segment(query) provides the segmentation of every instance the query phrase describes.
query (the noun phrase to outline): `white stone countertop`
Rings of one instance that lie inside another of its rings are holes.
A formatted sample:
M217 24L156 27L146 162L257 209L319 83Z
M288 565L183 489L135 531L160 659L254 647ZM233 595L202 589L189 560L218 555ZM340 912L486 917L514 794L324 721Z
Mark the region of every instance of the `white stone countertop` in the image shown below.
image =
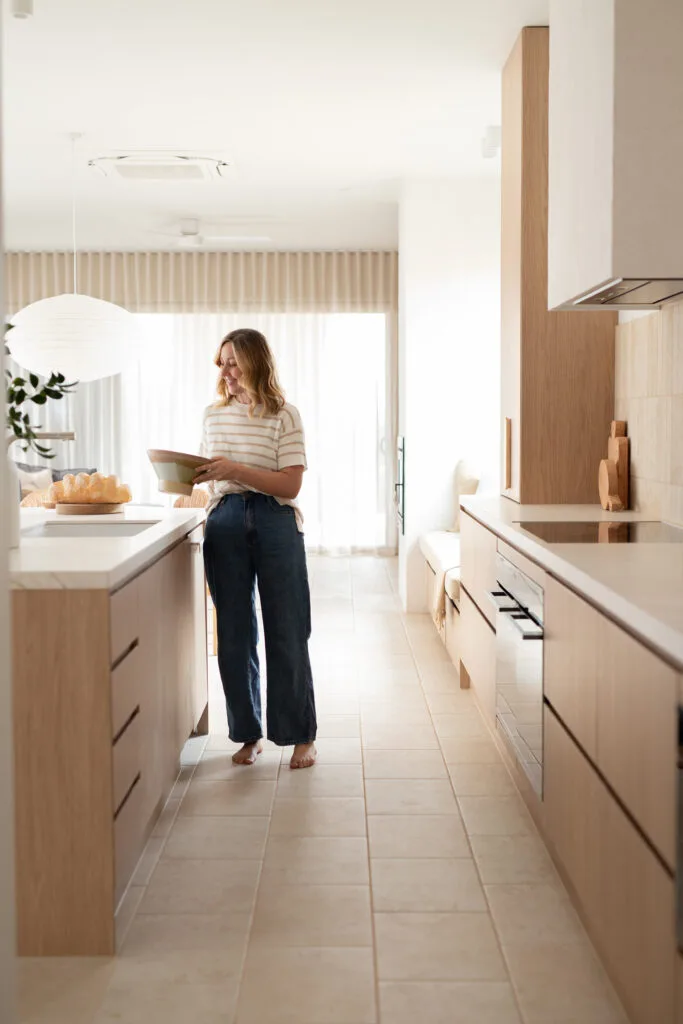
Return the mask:
M176 509L163 507L127 505L123 512L109 515L63 516L52 510L34 509L21 509L21 540L19 548L9 552L10 587L14 589L116 589L157 559L204 521L205 515L203 509ZM75 526L79 531L91 525L98 527L96 537L35 536L31 532L53 523L62 531L67 524ZM151 524L134 536L101 536L101 523L110 528L118 524Z
M588 521L650 521L651 517L636 513L607 514L598 506L523 506L503 497L472 496L461 498L461 508L513 547L520 551L645 643L679 669L683 671L683 543L593 543L565 544L547 543L524 530L519 521L535 522Z

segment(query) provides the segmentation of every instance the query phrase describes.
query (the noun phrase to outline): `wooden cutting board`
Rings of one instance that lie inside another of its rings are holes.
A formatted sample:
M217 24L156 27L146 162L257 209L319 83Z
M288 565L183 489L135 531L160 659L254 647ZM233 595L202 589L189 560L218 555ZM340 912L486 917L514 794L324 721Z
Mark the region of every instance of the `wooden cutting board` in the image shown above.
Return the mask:
M56 504L56 513L60 515L94 515L113 514L122 511L124 505L120 503L91 503L87 504L69 503L62 502Z

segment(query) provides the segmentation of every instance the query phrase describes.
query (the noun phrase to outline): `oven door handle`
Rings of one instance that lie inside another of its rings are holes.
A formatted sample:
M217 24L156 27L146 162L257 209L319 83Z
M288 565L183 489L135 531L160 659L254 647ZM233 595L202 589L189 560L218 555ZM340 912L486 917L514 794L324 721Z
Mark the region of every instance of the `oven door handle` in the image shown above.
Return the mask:
M507 617L519 633L524 640L543 640L544 636L544 630L530 616L523 612L515 611L516 612L507 613Z
M497 590L488 592L489 599L494 606L497 612L517 612L521 611L521 606L503 590Z

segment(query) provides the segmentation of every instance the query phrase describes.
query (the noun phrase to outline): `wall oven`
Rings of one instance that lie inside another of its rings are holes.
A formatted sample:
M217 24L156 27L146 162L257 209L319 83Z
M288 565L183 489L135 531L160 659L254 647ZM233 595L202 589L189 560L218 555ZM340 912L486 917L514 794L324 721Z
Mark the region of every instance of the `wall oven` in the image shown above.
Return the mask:
M496 589L489 595L496 608L496 725L511 753L516 758L540 799L543 794L543 678L544 590L499 553L496 557Z

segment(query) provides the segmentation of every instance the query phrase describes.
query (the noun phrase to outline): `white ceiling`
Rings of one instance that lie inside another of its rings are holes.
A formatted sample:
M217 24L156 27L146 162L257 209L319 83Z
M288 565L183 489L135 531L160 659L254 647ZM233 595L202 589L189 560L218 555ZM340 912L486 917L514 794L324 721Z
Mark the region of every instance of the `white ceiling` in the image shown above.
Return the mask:
M180 218L197 217L221 234L271 236L270 248L391 248L397 244L397 202L401 179L499 174L499 161L482 158L479 144L487 126L500 121L500 69L522 25L547 23L548 0L35 0L35 16L26 22L11 18L5 1L3 54L5 241L9 249L59 249L71 246L71 132L84 133L78 149L78 240L80 249L172 249ZM216 155L234 163L234 171L226 181L175 184L122 182L87 169L87 159L107 152L172 148Z

